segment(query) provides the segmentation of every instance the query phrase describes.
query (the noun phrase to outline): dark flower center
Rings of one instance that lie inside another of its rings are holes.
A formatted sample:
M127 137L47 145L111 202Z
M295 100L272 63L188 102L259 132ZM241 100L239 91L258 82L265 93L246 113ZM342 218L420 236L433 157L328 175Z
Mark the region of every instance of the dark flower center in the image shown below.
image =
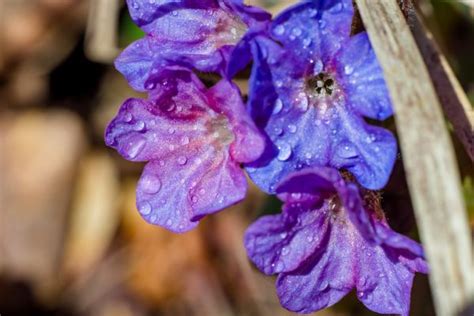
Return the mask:
M317 75L310 77L306 82L307 89L310 95L321 96L332 95L335 89L335 82L333 78L329 75L325 73L321 73Z

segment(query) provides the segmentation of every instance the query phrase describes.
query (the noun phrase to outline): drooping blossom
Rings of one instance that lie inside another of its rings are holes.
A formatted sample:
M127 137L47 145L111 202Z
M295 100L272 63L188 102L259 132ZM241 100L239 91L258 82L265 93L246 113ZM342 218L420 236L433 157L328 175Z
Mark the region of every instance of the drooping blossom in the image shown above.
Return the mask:
M388 181L397 153L396 140L388 130L368 124L363 117L382 121L392 115L391 103L381 70L366 33L350 36L353 11L352 0L315 0L304 1L286 10L273 21L270 36L257 35L252 41L242 41L234 51L235 55L246 56L253 53L254 63L250 84L249 109L256 123L268 136L265 153L259 160L247 166L250 176L265 192L274 193L276 184L292 172L310 166L327 166L349 170L364 187L371 189L380 189ZM235 74L243 65L237 61L232 61L229 67L230 75Z
M241 39L253 37L266 29L271 16L259 8L244 5L242 0L127 0L129 11L134 22L146 33L145 37L137 41L124 50L115 63L118 70L124 74L134 89L141 91L149 90L144 84L150 76L170 64L174 65L178 64L206 72L216 72L224 74L230 55L234 47Z
M221 81L208 90L194 74L186 70L169 68L150 78L147 84L154 87L148 99L129 99L124 103L106 131L106 143L117 150L124 158L133 161L143 161L147 162L137 188L137 207L142 216L150 223L162 226L174 232L185 232L195 227L200 219L206 215L216 212L243 199L247 188L246 178L239 164L250 162L258 158L264 147L264 140L245 110L239 91L236 86L226 80Z
M304 313L310 313L333 305L352 290L356 290L358 299L369 309L379 313L409 315L410 293L415 272L427 273L427 268L421 246L414 241L393 231L389 227L381 209L378 195L372 191L360 189L354 184L345 180L336 169L324 167L316 167L302 170L291 175L282 181L277 188L280 198L284 203L282 213L277 215L264 216L251 225L245 236L245 244L249 257L261 271L267 274L279 274L276 283L277 291L281 304L289 310Z

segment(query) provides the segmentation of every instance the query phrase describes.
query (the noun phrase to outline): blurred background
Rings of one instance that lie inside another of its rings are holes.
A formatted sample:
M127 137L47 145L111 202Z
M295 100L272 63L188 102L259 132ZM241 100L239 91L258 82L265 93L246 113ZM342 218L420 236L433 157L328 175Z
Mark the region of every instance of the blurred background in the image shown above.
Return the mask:
M143 165L126 161L104 146L103 131L126 97L137 96L111 64L122 48L143 34L131 21L121 0L0 0L0 314L4 316L25 315L81 315L114 316L143 315L273 315L292 315L280 307L275 292L273 278L263 276L248 262L242 241L243 233L248 224L263 213L277 213L280 204L252 187L246 200L241 204L204 220L197 230L181 235L176 235L143 222L135 207L135 186ZM474 1L420 0L418 6L470 98L474 102ZM395 171L384 193L383 203L392 228L416 239L417 234L402 165L403 159L399 157ZM454 137L471 224L474 229L474 171L459 142ZM412 315L434 315L427 277L417 275L413 292ZM316 315L371 315L352 294L334 307L320 312ZM293 1L254 1L248 1L263 6L275 13ZM243 76L238 82L245 94L246 82ZM393 119L383 123L394 131Z

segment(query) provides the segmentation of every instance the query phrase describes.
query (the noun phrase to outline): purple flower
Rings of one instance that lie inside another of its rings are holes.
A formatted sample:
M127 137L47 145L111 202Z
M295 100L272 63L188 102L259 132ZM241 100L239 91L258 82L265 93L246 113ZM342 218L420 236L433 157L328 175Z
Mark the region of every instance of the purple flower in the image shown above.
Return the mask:
M354 288L359 299L367 308L379 313L408 315L410 302L410 292L415 272L428 272L421 246L410 239L391 230L386 222L377 193L363 189L359 191L358 187L352 183L345 182L337 170L325 167L316 167L296 172L279 184L277 191L284 202L282 214L262 217L249 227L245 236L245 245L249 256L259 269L267 274L279 274L276 284L278 295L283 306L292 311L308 313L333 305Z
M116 61L116 68L124 74L134 89L141 91L149 90L144 84L152 72L156 71L169 64L178 64L196 68L201 71L208 71L224 73L229 58L233 48L242 38L254 36L265 29L271 16L267 13L257 8L244 5L242 0L127 0L129 10L134 22L148 34L143 38L132 44L122 53Z
M266 192L274 193L276 184L293 171L309 166L329 166L350 171L362 185L370 189L379 189L385 185L393 167L397 151L395 138L389 131L367 124L363 117L381 121L392 115L391 104L382 73L366 33L350 36L353 11L351 0L320 0L316 1L305 1L289 9L276 18L271 27L271 39L258 34L253 42L241 42L235 51L243 57L253 52L254 62L249 103L251 113L258 126L265 130L268 136L266 152L258 161L249 165L247 169L252 179ZM232 75L242 66L234 61L229 67Z
M216 212L243 199L247 188L246 178L239 164L250 162L258 158L264 147L264 140L246 112L237 87L223 79L208 91L195 75L184 69L165 69L147 82L154 87L148 100L138 99L129 99L122 106L117 115L109 125L106 132L106 143L117 150L124 158L133 161L148 161L137 187L137 206L140 213L148 222L162 226L174 232L185 232L197 226L199 220L206 215Z

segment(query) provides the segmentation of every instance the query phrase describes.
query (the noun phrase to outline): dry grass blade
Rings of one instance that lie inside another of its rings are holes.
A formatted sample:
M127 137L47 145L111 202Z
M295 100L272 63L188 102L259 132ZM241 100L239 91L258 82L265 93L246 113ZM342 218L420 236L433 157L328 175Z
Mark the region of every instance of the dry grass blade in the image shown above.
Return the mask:
M419 17L414 10L410 14L410 20L413 23L412 28L413 34L420 50L427 64L432 80L444 111L448 119L451 123L457 136L462 143L471 160L474 161L474 110L453 71L435 42L432 35L426 28Z
M431 268L430 278L437 314L445 316L454 315L467 305L472 293L472 248L465 206L461 193L460 179L452 145L445 124L439 101L425 64L403 15L396 0L356 0L360 13L384 72L396 113L396 119L407 176L418 225Z

